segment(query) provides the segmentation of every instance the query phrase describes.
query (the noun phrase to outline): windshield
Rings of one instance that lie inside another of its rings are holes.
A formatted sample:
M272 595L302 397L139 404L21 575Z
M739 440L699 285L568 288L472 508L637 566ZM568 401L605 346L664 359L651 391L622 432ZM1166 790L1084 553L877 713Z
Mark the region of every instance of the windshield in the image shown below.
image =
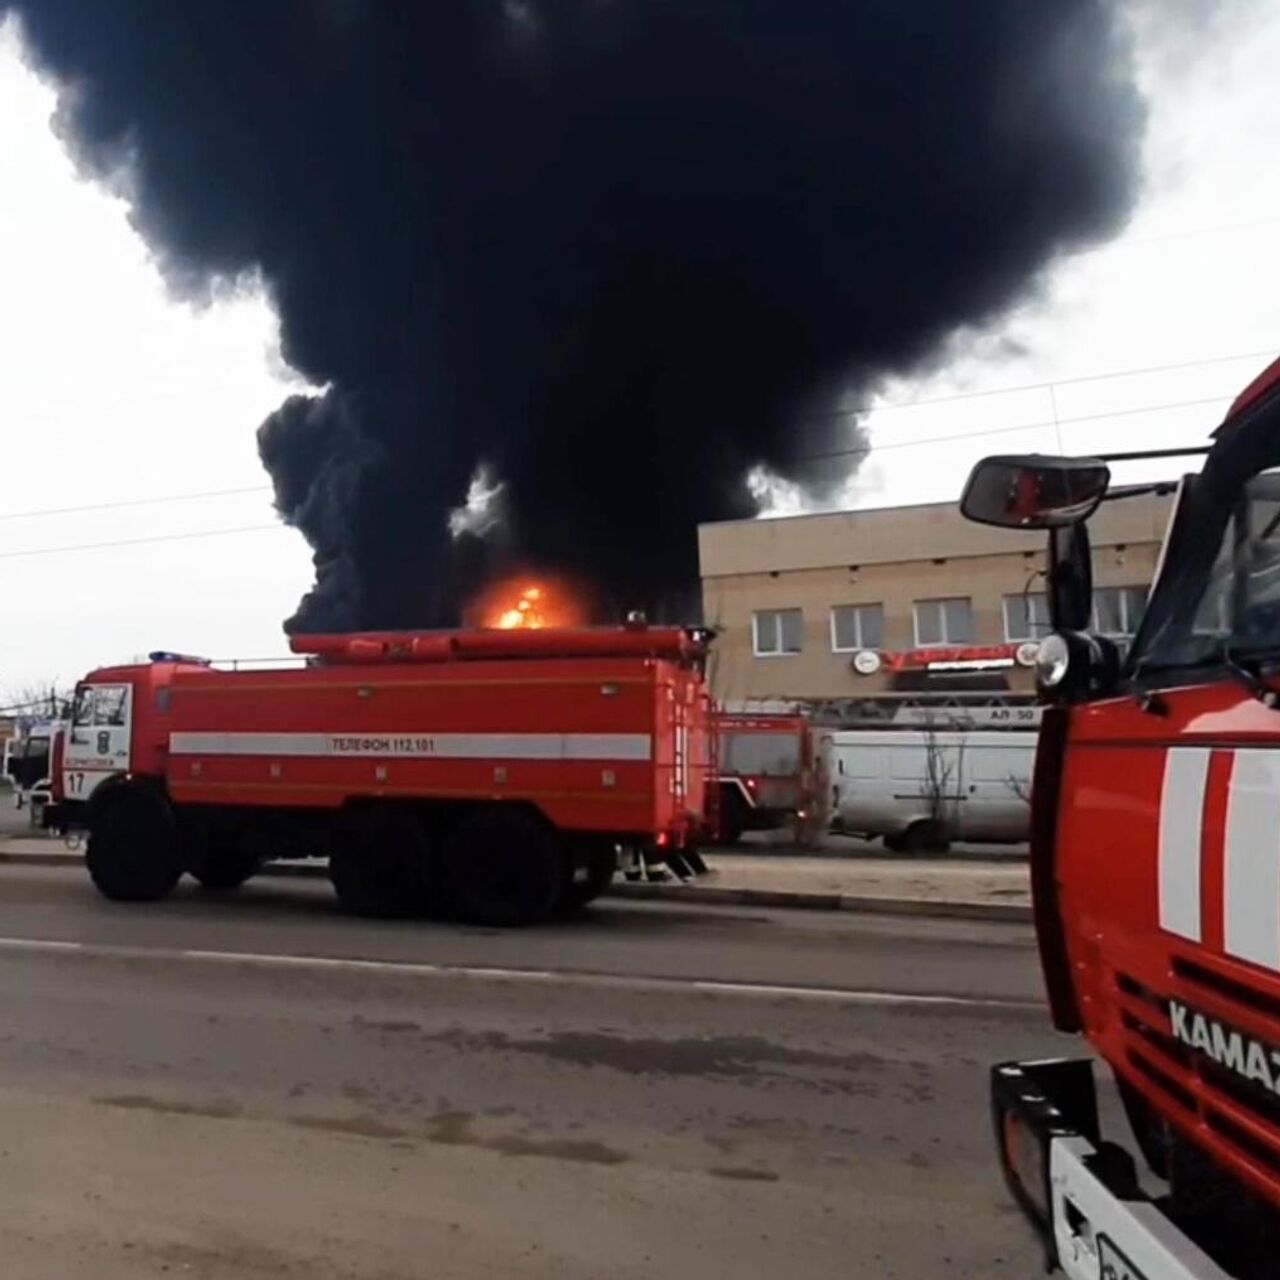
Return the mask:
M769 776L792 776L801 771L800 742L795 734L741 732L724 735L721 747L721 768L723 772L744 775Z
M73 715L74 727L105 726L123 726L126 722L129 687L125 685L84 685L77 690Z
M1180 508L1167 551L1167 567L1156 586L1147 620L1136 639L1130 667L1137 674L1159 670L1206 666L1222 662L1225 653L1246 656L1280 650L1280 443L1273 433L1245 428L1226 444L1197 481Z

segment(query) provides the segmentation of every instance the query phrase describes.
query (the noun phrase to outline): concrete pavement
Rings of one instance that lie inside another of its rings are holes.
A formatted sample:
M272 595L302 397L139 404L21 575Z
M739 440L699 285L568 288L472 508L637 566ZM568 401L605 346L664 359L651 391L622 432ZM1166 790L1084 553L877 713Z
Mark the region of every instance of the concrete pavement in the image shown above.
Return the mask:
M1038 1251L1004 1195L991 1160L985 1093L986 1064L1000 1056L1070 1048L1046 1030L1030 931L1020 926L878 919L828 913L601 902L581 921L520 933L427 924L371 924L338 916L320 882L264 879L227 899L184 888L167 902L129 909L99 900L83 879L49 869L8 866L0 879L0 1102L0 1241L9 1274L38 1280L161 1276L578 1277L698 1276L1007 1277L1035 1275Z
M875 858L790 855L774 857L714 849L706 855L713 874L684 887L664 883L658 886L617 884L614 891L624 895L712 901L736 901L744 904L827 908L895 914L944 915L962 918L1030 921L1030 884L1027 864L1021 860L970 860L950 855L937 858Z

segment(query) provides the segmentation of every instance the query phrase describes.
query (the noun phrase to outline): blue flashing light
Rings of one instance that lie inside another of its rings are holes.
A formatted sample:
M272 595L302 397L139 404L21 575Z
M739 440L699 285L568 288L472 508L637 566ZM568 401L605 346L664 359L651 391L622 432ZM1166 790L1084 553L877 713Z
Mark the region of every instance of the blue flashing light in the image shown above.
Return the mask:
M159 650L151 652L148 656L150 661L154 663L187 663L205 666L211 665L211 660L207 658L168 651Z

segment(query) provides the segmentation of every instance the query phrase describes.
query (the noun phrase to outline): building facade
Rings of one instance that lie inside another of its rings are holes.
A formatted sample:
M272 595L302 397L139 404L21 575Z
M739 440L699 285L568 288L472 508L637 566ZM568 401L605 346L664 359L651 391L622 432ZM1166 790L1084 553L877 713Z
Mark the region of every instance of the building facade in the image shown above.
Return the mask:
M698 529L704 621L719 630L712 666L713 689L724 705L740 710L804 702L830 722L910 717L910 709L937 704L995 708L1025 706L1033 696L1033 644L1048 628L1044 590L1045 534L976 526L950 503L705 524ZM1148 494L1105 503L1090 521L1094 568L1094 629L1120 639L1132 635L1142 614L1173 500L1170 495Z

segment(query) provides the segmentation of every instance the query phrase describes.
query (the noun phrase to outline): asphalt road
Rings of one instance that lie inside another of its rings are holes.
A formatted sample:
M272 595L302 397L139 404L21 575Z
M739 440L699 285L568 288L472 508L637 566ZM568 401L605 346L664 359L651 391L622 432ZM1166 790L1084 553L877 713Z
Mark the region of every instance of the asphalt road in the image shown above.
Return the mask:
M987 1065L998 1057L1071 1051L1046 1029L1030 934L1020 926L860 919L851 915L609 904L577 922L518 934L425 924L370 924L337 916L323 883L265 879L224 900L189 890L153 907L120 907L98 899L77 872L0 866L0 1257L15 1280L168 1276L376 1278L582 1277L1031 1277L1040 1258L993 1170L985 1095Z

